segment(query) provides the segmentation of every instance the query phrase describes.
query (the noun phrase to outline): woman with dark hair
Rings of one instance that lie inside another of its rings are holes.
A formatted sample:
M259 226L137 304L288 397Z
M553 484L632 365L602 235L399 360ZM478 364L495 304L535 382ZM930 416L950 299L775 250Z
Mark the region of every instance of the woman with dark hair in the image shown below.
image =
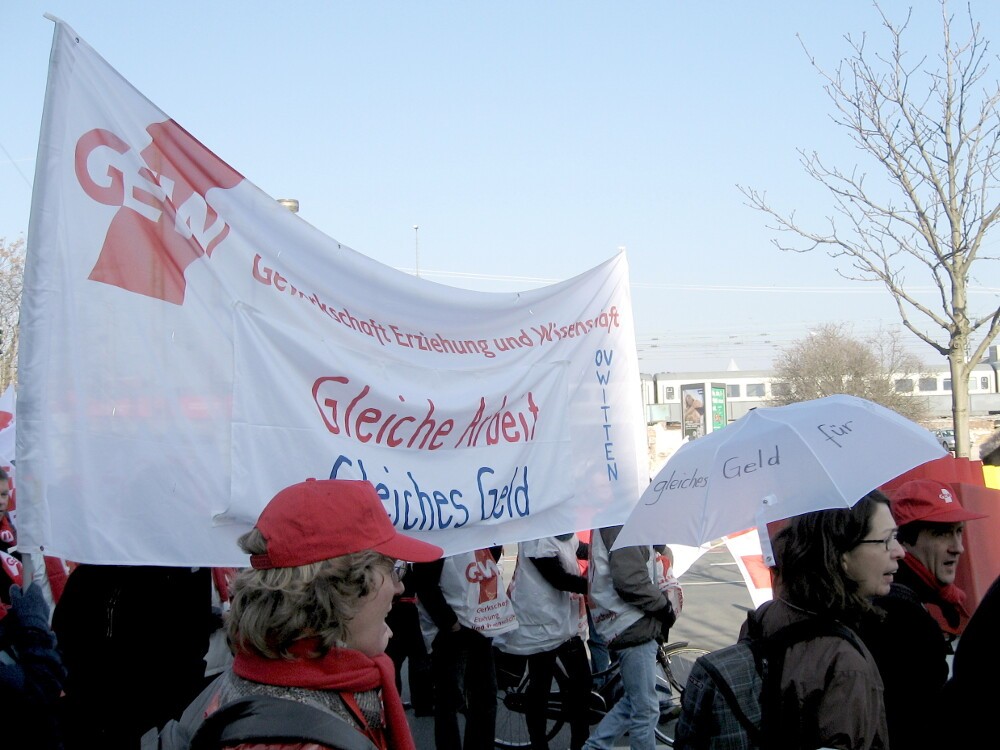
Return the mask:
M791 519L775 538L773 545L777 562L775 573L775 599L761 606L752 617L764 636L772 635L788 625L810 619L829 621L856 631L864 618L873 612L872 598L887 594L904 551L896 540L897 528L886 496L874 490L850 508L813 512ZM833 633L794 643L787 649L780 678L777 726L785 748L878 749L888 747L882 680L872 656L858 638L850 640Z

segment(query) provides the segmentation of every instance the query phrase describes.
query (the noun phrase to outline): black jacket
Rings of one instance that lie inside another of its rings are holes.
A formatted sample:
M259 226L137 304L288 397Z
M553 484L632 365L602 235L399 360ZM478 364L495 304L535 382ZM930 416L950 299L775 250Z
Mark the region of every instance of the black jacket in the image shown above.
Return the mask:
M928 725L937 717L941 717L942 690L948 677L947 657L950 648L937 622L924 607L922 602L928 600L930 593L923 582L905 565L900 565L889 595L877 598L874 604L885 612L885 619L879 622L874 616L864 623L860 633L877 663L884 685L884 697L891 747L914 750L937 747Z

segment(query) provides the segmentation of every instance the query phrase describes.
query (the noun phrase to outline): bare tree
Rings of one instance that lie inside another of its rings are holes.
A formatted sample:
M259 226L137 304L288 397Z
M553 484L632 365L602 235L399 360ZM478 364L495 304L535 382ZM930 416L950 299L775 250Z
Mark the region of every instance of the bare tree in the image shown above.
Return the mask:
M916 374L923 368L915 356L905 351L896 333L877 334L866 340L854 339L841 324L826 324L782 350L774 362L775 380L769 405L783 405L838 394L855 395L883 405L914 421L926 419L927 407L925 399L896 391L894 378L900 373Z
M778 248L803 253L820 248L848 264L836 270L846 279L881 282L894 300L904 326L950 361L957 456L969 456L968 387L970 373L1000 331L1000 306L971 310L967 296L975 262L999 259L986 253L985 240L1000 217L997 171L1000 166L1000 88L995 80L987 80L989 45L968 10L968 39L953 43L954 18L941 0L943 43L936 65L923 55L910 55L903 42L911 16L901 24L894 23L875 5L891 43L887 53L869 51L867 35L845 37L853 52L831 73L810 60L825 82L824 87L835 107L833 119L877 168L874 180L858 167L846 171L826 165L815 152L799 151L804 170L830 192L834 209L821 230L802 226L795 217L772 208L763 192L740 186L750 205L769 214L777 223L771 228L797 236L790 245L775 239ZM919 296L918 283L934 285L933 302ZM977 264L978 273L985 275L984 263Z
M20 238L11 242L0 237L0 392L6 389L8 385L16 381L16 373L19 336L18 331L19 311L22 292L24 264L24 239Z

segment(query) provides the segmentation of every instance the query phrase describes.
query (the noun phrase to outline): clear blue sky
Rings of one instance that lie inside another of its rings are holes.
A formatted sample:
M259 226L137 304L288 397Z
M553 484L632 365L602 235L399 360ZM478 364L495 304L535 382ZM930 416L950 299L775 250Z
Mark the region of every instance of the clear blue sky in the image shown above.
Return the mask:
M835 262L822 254L790 255L775 249L765 216L747 207L736 184L766 189L773 203L804 218L825 216L830 200L801 170L796 149L816 150L830 162L849 169L860 157L830 118L832 107L796 35L821 64L831 68L850 52L843 35L867 32L881 48L885 41L873 4L856 0L787 0L779 2L444 2L251 2L7 0L0 6L0 64L4 113L0 120L0 239L25 235L53 25L42 14L60 16L153 102L266 193L300 200L300 216L335 239L383 263L447 284L491 291L528 288L574 276L626 247L642 371L724 369L733 358L743 370L768 367L774 352L823 322L846 321L859 336L900 324L883 288L848 283L835 274ZM940 45L940 11L931 0L916 0L910 47L935 55ZM973 13L1000 52L1000 2L972 0ZM995 305L1000 273L976 282L987 290L971 297L975 306ZM882 5L892 17L902 18L909 3L889 0ZM941 362L929 347L912 346L926 362ZM961 18L966 4L955 3L951 10ZM1000 79L1000 62L989 73Z

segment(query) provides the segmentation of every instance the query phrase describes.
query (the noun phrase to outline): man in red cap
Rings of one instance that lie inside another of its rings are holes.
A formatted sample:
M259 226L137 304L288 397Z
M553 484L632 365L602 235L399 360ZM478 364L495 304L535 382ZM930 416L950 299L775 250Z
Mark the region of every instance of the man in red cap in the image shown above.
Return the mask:
M891 746L909 749L938 747L942 738L933 727L935 719L946 720L940 709L941 691L949 675L947 656L952 653L951 642L970 617L965 607L965 593L954 584L959 559L964 552L963 533L966 522L984 517L964 509L954 489L948 484L928 479L909 480L889 493L893 517L898 525L897 538L906 553L894 577L890 593L874 602L885 614L884 619L865 628L862 634L879 667L884 684L884 696Z

